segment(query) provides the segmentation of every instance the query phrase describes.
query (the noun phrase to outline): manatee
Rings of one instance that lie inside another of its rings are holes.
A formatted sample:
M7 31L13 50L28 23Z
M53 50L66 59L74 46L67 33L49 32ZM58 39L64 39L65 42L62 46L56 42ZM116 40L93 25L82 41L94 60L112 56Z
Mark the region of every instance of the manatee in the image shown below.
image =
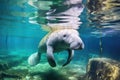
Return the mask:
M33 53L28 59L28 63L31 65L35 65L39 63L40 59L42 53L46 53L46 56L49 63L51 67L55 67L56 65L56 63L54 57L54 53L61 52L59 51L67 50L68 52L68 56L67 61L61 66L67 66L65 65L69 64L72 59L74 55L74 50L78 50L76 49L82 50L84 48L84 44L82 40L79 35L78 31L73 29L58 29L54 30L48 33L40 42L38 47L38 51L37 53Z

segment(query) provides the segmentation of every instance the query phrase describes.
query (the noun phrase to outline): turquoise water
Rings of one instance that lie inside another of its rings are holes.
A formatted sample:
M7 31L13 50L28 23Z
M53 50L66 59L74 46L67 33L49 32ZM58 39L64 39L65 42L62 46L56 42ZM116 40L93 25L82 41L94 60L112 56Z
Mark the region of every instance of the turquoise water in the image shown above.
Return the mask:
M86 66L89 60L89 59L94 58L104 57L113 59L118 61L119 63L120 59L120 41L120 7L120 1L114 0L107 0L103 1L97 0L84 0L85 1L77 0L73 1L74 4L68 6L69 2L67 3L63 0L25 0L1 0L0 3L0 68L0 80L81 80L81 78L86 72ZM28 57L33 53L37 52L38 48L39 41L48 33L42 29L41 30L41 26L46 24L50 25L55 24L59 24L63 26L65 25L70 26L75 26L72 28L80 28L76 30L79 32L80 36L83 41L86 47L82 50L75 50L74 58L72 60L67 66L63 67L62 66L65 61L66 61L67 57L66 51L59 52L58 54L54 54L56 62L57 62L57 67L53 68L49 65L45 54L42 54L41 59L39 64L35 66L30 66L27 61ZM72 13L66 11L70 9L74 8L75 6L75 10L71 12ZM68 4L63 6L63 1L64 2L64 4ZM80 1L76 3L75 2L75 1ZM62 12L66 12L67 13L62 13Z

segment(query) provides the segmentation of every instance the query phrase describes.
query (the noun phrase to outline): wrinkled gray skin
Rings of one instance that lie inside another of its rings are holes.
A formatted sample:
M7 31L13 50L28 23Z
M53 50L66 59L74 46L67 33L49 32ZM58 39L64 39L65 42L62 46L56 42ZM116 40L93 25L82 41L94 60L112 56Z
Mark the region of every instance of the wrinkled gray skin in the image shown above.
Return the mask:
M38 64L40 59L41 53L46 53L47 58L50 65L50 66L55 67L56 65L56 64L53 53L59 52L65 50L69 51L68 52L68 56L67 61L62 65L64 66L68 64L68 62L69 64L74 55L74 50L79 49L80 49L80 50L84 48L84 44L80 37L79 36L78 32L76 30L70 29L67 29L63 30L59 30L55 31L48 35L50 36L46 37L46 40L45 38L43 42L42 40L42 45L40 42L38 49L38 53L35 53L31 55L28 59L28 63L31 65L35 65Z

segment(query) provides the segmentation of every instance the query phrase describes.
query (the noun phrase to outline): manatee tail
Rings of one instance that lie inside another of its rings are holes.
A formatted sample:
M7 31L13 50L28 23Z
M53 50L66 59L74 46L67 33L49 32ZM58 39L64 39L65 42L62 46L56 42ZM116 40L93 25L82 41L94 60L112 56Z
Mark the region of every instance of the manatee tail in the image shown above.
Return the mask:
M40 60L41 54L37 52L35 53L33 53L33 54L29 56L28 61L29 64L33 66L38 64Z

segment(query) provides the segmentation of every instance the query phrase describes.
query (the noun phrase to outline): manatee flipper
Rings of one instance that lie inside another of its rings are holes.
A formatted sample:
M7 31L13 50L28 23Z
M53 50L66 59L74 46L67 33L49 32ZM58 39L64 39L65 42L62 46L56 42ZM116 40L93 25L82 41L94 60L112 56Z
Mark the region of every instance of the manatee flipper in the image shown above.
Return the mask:
M33 53L33 54L29 56L28 61L29 64L33 66L39 63L41 55L41 53L35 52L37 53Z
M70 63L70 62L72 59L74 55L74 50L68 49L68 57L66 63L63 64L63 66L65 66Z
M56 65L56 63L54 59L53 51L53 47L51 46L47 46L47 58L50 65L50 66L55 67Z

